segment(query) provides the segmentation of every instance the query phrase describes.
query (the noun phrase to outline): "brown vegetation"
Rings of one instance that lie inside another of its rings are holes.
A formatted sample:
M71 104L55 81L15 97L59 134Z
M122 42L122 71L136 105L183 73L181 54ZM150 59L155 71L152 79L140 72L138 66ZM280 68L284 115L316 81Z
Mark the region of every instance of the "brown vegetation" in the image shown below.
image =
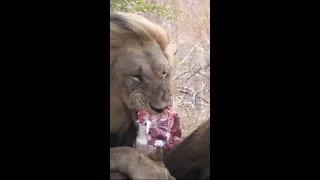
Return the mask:
M186 10L187 14L183 16L183 20L182 22L170 20L162 16L155 12L148 12L144 14L145 17L152 21L161 25L169 33L170 41L176 45L178 49L176 56L180 61L175 77L177 84L178 93L176 99L176 108L180 115L182 121L181 124L183 138L187 136L193 131L210 116L210 5L210 0L176 0L169 5ZM168 0L149 0L146 2L152 2L153 4L164 5L168 4Z

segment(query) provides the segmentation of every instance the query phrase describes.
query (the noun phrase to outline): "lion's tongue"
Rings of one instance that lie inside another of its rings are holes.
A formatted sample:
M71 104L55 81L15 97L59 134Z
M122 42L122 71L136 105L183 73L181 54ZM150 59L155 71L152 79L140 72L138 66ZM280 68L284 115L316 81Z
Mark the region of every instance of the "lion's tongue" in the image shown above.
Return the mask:
M148 144L157 147L157 146L162 147L165 149L169 149L173 147L178 143L180 142L181 134L180 123L180 119L178 115L172 108L168 107L162 113L154 115L152 115L148 112L142 111L138 113L137 122L141 125L138 127L142 127L145 128L146 133L141 133L141 131L139 131L138 138L142 138L148 139ZM145 137L148 136L150 137Z

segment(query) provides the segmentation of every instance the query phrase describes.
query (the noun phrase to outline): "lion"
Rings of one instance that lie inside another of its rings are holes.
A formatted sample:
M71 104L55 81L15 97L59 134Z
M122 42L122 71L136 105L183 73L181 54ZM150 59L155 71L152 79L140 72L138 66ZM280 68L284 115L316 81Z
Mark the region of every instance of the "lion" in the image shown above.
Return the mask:
M118 12L110 14L110 149L110 167L111 172L120 172L126 174L132 179L174 179L164 165L159 164L143 154L132 148L137 132L135 121L138 112L142 110L148 110L155 114L160 112L168 106L173 106L173 95L175 88L172 78L174 71L176 62L174 57L170 50L169 39L168 35L163 28L158 25L151 22L145 18L135 14Z

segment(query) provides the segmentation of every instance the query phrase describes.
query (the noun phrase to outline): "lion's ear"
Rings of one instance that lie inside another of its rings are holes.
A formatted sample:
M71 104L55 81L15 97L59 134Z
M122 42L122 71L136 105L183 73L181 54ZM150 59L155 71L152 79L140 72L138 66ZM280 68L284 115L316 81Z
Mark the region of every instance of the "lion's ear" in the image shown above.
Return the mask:
M174 43L170 43L172 44L168 44L168 47L167 45L166 50L169 54L174 55L177 53L178 49L176 44Z

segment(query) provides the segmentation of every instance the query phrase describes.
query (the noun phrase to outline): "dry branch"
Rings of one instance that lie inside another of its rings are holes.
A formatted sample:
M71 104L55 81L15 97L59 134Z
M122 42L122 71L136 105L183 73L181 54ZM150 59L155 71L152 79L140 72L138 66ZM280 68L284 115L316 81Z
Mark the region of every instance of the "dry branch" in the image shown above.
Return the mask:
M190 51L180 63L180 65L188 58L195 48L196 47L205 39L201 39L199 42L194 45Z
M189 70L185 72L180 74L173 79L175 80L179 78L179 77L185 74L190 73L193 68L196 64L193 64L193 65Z
M133 12L134 13L136 13L136 11L135 11L127 0L125 0L125 1L131 9Z

